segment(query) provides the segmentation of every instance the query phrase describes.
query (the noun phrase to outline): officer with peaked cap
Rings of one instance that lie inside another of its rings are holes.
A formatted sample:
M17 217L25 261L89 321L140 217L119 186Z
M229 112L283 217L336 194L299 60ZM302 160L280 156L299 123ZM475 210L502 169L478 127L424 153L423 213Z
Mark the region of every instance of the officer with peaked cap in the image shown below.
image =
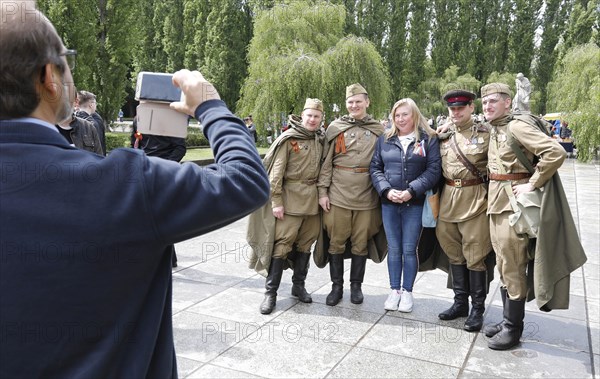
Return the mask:
M263 161L269 175L271 190L271 201L251 215L248 228L248 241L253 250L250 266L264 275L266 270L265 297L260 307L261 314L270 314L276 305L276 298L283 271L288 263L293 266L292 287L291 294L304 303L312 303L312 298L305 288L305 281L308 270L311 247L319 235L320 225L317 183L323 147L323 135L320 130L323 117L323 103L318 99L307 98L301 116L289 115L289 128L272 144ZM272 240L264 233L266 229L271 234ZM260 266L260 262L269 262L266 267Z
M351 302L358 305L363 302L362 286L368 252L368 240L378 233L382 226L381 212L378 195L372 185L369 172L369 167L377 137L383 133L383 125L366 113L370 103L367 90L358 83L346 87L346 107L349 114L333 121L327 129L323 163L317 186L319 191L319 203L324 211L323 220L324 227L329 238L329 246L327 251L330 255L329 263L332 289L326 300L326 304L333 306L339 303L343 296L344 253L348 239L351 243L351 268L350 272Z
M463 328L468 331L478 331L482 328L487 290L487 282L485 257L492 251L486 212L487 206L486 171L489 140L489 126L473 120L475 94L469 91L459 89L448 91L443 97L449 112L448 132L441 136L440 151L442 158L442 167L445 184L441 195L439 219L436 228L436 234L442 248L449 258L454 296L454 305L437 316L444 321L468 316ZM473 304L469 314L469 295Z

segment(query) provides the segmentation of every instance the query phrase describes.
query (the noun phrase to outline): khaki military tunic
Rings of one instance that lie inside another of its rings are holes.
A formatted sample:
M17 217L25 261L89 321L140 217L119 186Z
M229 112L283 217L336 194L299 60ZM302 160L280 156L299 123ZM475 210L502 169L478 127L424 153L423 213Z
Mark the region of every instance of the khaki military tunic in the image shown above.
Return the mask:
M328 196L331 204L344 208L354 210L367 210L379 207L379 197L372 185L369 170L370 163L378 136L371 131L359 126L355 126L343 132L346 149L346 153L335 153L336 141L331 141L323 163L319 179L319 197Z
M487 194L486 185L482 183L477 185L458 187L445 185L441 194L439 219L436 229L436 234L442 248L449 258L450 263L456 265L466 265L470 270L481 271L486 270L484 259L491 250L491 245L488 221L486 213L487 205ZM454 132L454 138L458 148L465 156L482 174L486 173L487 159L489 143L489 125L476 123L471 120L461 128L451 123L450 130ZM461 162L451 146L452 137L440 142L440 152L442 159L443 178L453 180L470 180L477 179Z
M320 168L320 162L323 147L319 139L303 139L289 138L278 148L269 176L271 187L271 198L272 208L283 206L285 214L283 220L276 219L275 232L275 244L272 257L285 259L295 243L298 247L298 251L308 253L311 245L315 242L318 236L320 227L318 196L316 184Z
M319 174L322 151L322 144L317 140L306 140L289 138L278 150L269 176L271 188L271 196L272 208L283 206L286 214L295 215L313 215L318 214L318 193L316 184Z
M507 117L492 121L493 127L491 133L488 161L489 174L503 174L499 168L499 163L503 166L506 173L528 173L526 167L521 164L508 143L507 127L527 158L532 162L534 155L539 157L539 161L536 165L534 174L530 178L517 181L511 181L510 185L530 183L537 188L541 188L557 171L566 157L565 151L558 143L535 127L519 120L509 121ZM497 264L501 280L507 288L509 297L514 300L525 299L527 290L526 276L528 236L516 235L513 228L508 224L508 217L513 213L507 193L503 186L506 181L490 180L489 190L488 211L490 215L490 231L492 244L497 256Z

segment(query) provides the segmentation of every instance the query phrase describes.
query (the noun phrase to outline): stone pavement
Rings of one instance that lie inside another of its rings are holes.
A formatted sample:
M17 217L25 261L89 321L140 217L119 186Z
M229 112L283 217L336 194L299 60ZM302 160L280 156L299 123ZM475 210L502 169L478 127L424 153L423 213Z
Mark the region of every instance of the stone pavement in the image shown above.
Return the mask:
M472 378L519 377L585 378L598 377L600 368L599 260L600 252L600 165L578 163L573 159L567 159L560 172L589 261L571 276L570 309L545 313L536 309L535 301L527 304L525 321L526 325L521 344L512 350L502 352L489 350L483 333L467 333L462 328L465 318L447 322L439 321L437 314L451 305L453 293L445 287L446 275L438 270L419 274L414 287L415 305L412 314L384 311L383 304L389 291L386 263L375 264L368 260L364 286L365 302L360 305L351 304L349 298L349 264L346 268L344 299L335 308L324 304L330 288L328 269L318 269L313 263L307 279L307 290L312 293L313 304L303 304L290 296L291 282L290 269L284 273L275 311L270 315L260 315L258 308L263 296L265 279L246 267L250 251L245 242L246 218L212 233L176 245L179 263L173 274L173 325L180 378L242 378L251 377L288 378L416 378L449 377ZM499 322L502 312L497 278L492 284L486 306L485 323Z

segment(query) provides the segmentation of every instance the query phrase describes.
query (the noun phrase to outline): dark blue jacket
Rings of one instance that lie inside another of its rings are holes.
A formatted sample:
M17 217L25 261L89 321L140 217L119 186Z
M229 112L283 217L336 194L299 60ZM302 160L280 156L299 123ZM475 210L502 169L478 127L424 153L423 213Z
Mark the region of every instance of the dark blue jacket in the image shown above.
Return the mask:
M172 325L171 292L171 256L165 252L167 246L214 230L241 218L264 204L269 198L269 181L253 142L241 120L230 113L221 100L210 100L198 107L196 114L214 151L216 163L205 167L146 156L142 150L118 149L104 157L72 147L60 134L43 126L26 122L0 121L0 378L176 378L177 374Z
M397 136L387 139L385 134L379 137L376 144L370 167L370 172L373 185L384 203L391 203L385 195L389 189L408 190L412 193L412 199L407 203L423 204L425 197L425 192L437 185L441 177L441 159L439 149L439 140L435 137L431 139L423 132L420 137L420 143L426 154L420 155L415 152L415 144L414 140L407 148L407 154L404 153Z

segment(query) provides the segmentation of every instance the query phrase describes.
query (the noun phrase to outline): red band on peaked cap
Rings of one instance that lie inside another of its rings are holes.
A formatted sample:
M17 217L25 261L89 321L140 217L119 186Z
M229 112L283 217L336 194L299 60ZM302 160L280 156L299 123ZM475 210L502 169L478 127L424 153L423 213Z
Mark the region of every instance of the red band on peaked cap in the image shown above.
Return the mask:
M469 102L473 100L472 99L468 97L464 96L459 96L455 97L452 97L447 99L447 103L465 102Z

